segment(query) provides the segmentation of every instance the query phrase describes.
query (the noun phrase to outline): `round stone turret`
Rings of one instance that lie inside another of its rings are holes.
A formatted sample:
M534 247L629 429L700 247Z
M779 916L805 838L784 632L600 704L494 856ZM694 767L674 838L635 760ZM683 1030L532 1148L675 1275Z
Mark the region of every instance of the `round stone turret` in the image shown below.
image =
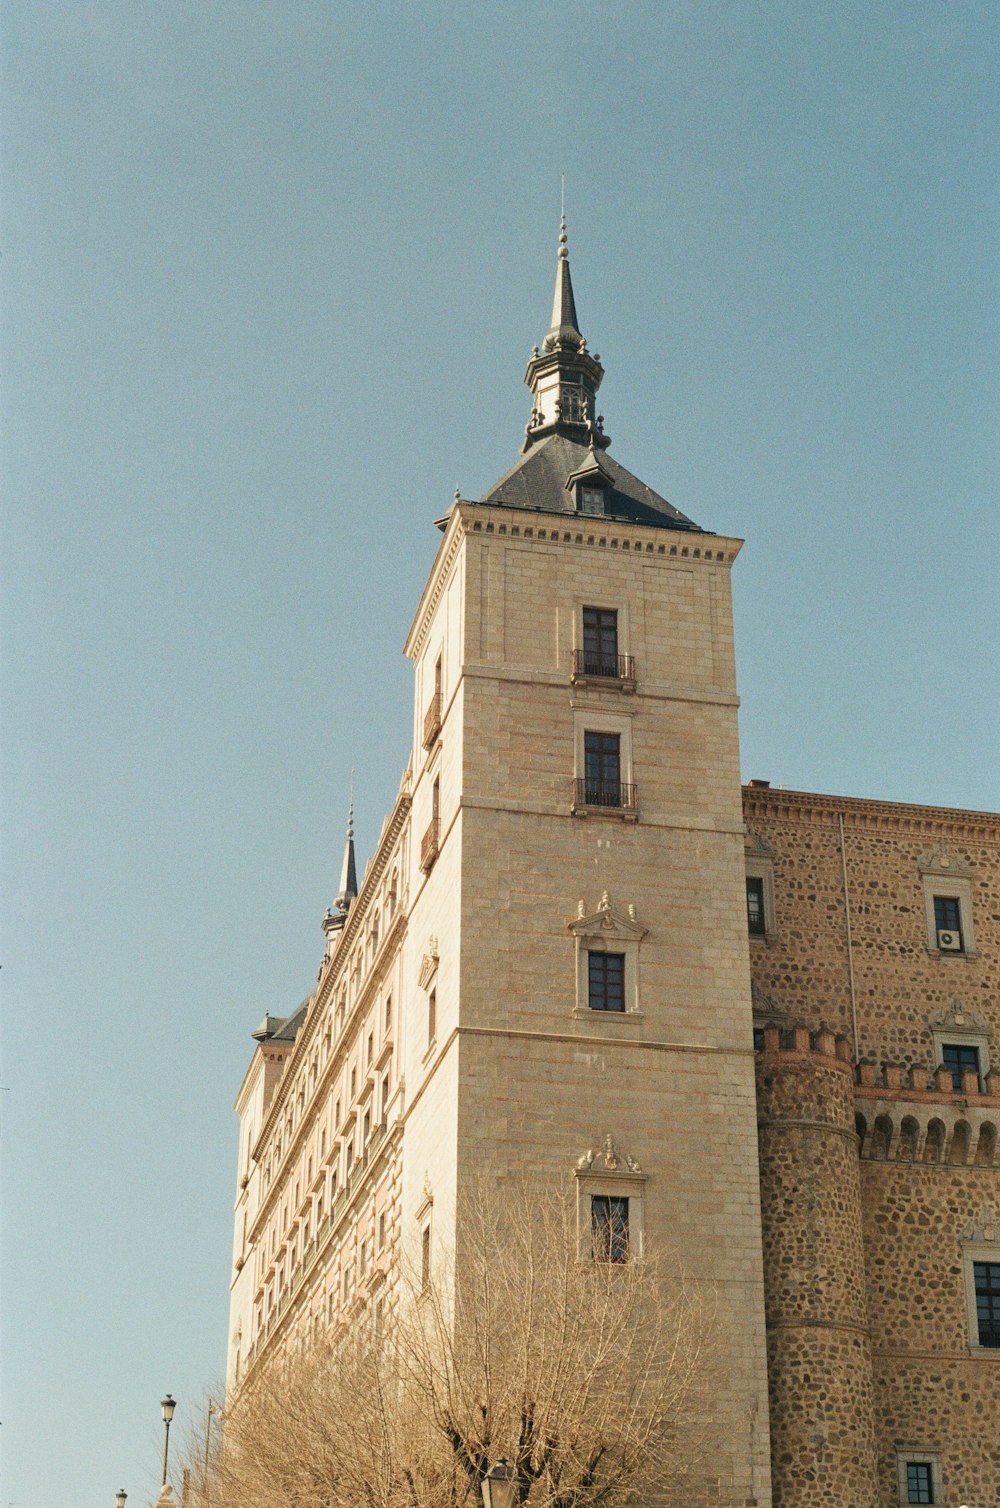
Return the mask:
M858 1146L854 1116L853 1069L848 1041L825 1027L814 1033L802 1025L785 1033L768 1026L756 1063L774 1506L782 1508L878 1508L871 1350L866 1308Z

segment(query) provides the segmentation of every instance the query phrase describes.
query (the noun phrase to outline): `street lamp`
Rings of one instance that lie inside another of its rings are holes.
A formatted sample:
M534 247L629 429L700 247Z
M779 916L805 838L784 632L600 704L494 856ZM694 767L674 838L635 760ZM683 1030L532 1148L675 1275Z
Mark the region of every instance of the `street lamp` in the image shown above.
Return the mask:
M518 1479L514 1468L510 1466L505 1458L500 1458L481 1481L481 1491L484 1508L516 1508Z
M161 1402L161 1412L165 1427L165 1434L163 1464L162 1485L166 1486L167 1480L168 1450L169 1444L169 1429L176 1407L176 1402L168 1392Z
M120 1489L116 1495L116 1502L117 1508L125 1508L127 1494L124 1489Z

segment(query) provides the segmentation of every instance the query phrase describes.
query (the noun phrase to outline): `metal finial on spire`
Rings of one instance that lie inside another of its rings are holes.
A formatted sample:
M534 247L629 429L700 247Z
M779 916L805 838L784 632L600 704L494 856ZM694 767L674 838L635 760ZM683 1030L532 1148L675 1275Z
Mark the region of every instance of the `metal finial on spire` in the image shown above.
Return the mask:
M561 178L561 217L558 255L562 259L568 258L568 241L565 206L565 173Z

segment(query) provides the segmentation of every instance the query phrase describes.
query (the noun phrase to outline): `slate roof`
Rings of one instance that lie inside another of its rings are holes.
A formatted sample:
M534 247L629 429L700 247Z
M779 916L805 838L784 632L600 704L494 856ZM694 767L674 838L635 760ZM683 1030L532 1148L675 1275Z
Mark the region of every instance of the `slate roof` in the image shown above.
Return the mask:
M492 505L585 517L577 512L573 494L565 485L568 478L593 464L593 456L587 443L582 443L563 433L554 432L536 442L478 501ZM600 467L612 480L606 496L605 517L678 530L706 532L617 462L606 450L600 454Z
M304 1021L312 996L306 998L288 1018L277 1017L266 1014L259 1028L250 1035L259 1042L270 1041L294 1041Z

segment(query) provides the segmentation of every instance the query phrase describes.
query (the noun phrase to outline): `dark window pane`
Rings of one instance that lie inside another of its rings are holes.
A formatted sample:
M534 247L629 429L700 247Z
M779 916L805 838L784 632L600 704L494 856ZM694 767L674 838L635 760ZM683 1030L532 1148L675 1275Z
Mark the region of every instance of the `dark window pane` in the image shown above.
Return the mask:
M584 607L583 612L584 642L584 674L592 676L618 677L618 665L617 610Z
M625 1008L624 1001L624 955L592 951L588 953L589 979L588 1003L591 1009L623 1012Z
M758 877L747 877L746 885L748 929L751 934L764 936L765 930L764 901L763 892L763 880Z
M909 1462L906 1467L907 1475L907 1501L911 1504L933 1504L931 1472L930 1463Z
M953 1089L959 1093L962 1088L962 1071L970 1067L979 1073L979 1052L977 1047L961 1044L944 1044L942 1050L943 1064L951 1070Z
M586 802L592 805L617 806L621 805L620 735L616 733L585 731L584 739Z
M979 1345L991 1348L1000 1348L1000 1263L974 1263L974 1277L977 1312Z
M592 1249L594 1260L622 1263L628 1260L628 1199L602 1195L592 1197Z
M935 929L937 933L944 932L951 933L958 942L958 948L953 951L963 951L963 946L961 932L961 917L960 904L958 898L934 896Z

